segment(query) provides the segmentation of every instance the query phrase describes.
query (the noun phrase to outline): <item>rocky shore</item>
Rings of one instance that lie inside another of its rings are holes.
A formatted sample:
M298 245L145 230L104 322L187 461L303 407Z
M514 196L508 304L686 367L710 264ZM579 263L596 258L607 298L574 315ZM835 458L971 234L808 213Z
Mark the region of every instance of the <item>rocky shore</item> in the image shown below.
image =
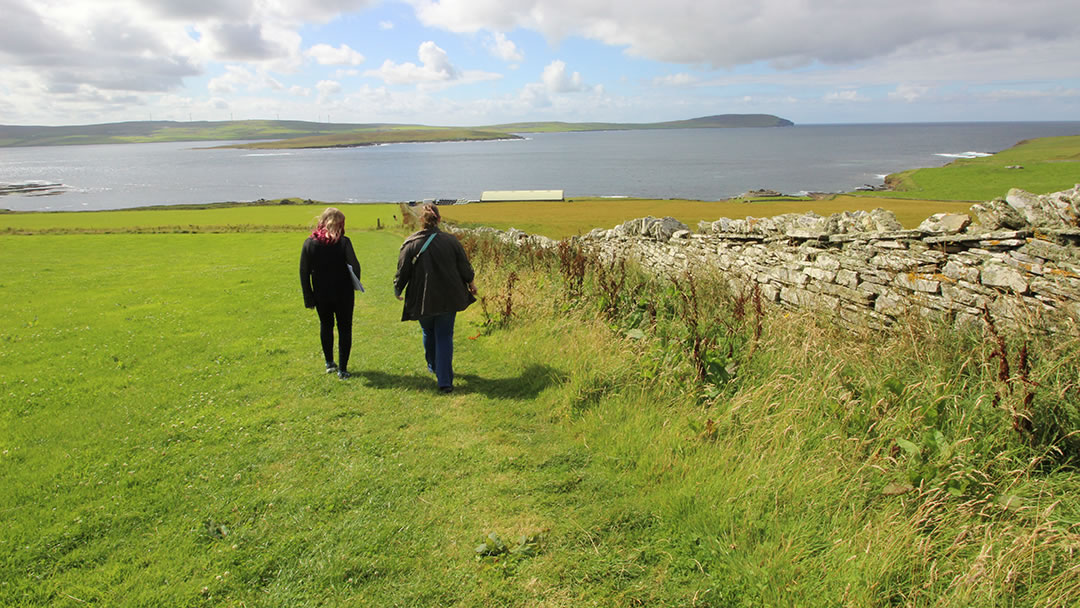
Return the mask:
M59 194L65 191L67 188L64 184L48 182L32 181L33 182L13 183L0 183L0 196L10 194L18 194L32 196L39 196Z

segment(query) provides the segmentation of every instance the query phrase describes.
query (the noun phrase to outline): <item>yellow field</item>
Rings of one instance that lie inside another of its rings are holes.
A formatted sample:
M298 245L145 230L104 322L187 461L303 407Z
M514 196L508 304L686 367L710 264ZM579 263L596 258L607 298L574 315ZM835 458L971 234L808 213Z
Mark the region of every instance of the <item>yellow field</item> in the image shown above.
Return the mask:
M175 231L188 229L202 231L209 228L226 229L233 227L248 229L280 229L284 227L294 227L301 232L312 227L316 216L328 206L338 206L346 215L347 229L366 229L380 225L384 227L398 225L399 207L395 204L344 204L318 203L312 204L219 206L204 209L164 206L147 209L76 212L15 213L0 214L0 231L22 232L59 231Z
M971 203L881 198L840 195L828 200L715 201L620 199L575 199L565 202L517 202L479 203L439 207L446 219L463 226L489 226L503 230L513 228L558 239L586 233L595 228L611 228L633 218L672 216L694 229L701 220L714 221L720 218L770 217L782 214L814 212L824 216L839 212L883 208L892 210L905 227L914 228L931 214L941 212L966 213ZM22 213L0 214L0 231L22 232L61 231L164 231L220 229L278 229L291 226L301 231L311 227L314 218L325 206L336 205L346 213L349 227L356 229L400 225L397 204L349 204L319 203L314 205L243 205L205 209L159 207L155 209L60 213Z
M845 211L891 209L906 228L914 228L930 215L941 212L966 213L971 203L860 197L851 195L841 195L828 200L787 200L758 202L621 199L575 199L565 202L530 202L474 203L468 205L440 207L444 218L465 226L483 225L501 229L516 228L532 234L540 234L554 238L562 238L586 233L594 228L610 228L631 219L647 216L661 217L672 216L694 229L701 220L714 221L721 218L769 217L787 213L806 213L811 211L824 216Z

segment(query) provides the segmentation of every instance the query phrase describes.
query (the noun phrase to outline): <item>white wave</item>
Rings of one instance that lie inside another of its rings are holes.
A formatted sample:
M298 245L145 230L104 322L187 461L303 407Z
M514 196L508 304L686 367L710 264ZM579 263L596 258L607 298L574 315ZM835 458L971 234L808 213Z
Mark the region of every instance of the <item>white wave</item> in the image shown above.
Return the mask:
M973 151L967 151L969 152L957 153L937 153L934 155L949 158L956 158L969 159L987 157L991 156L993 154Z
M877 179L884 180L888 177L888 174L875 174L875 176Z

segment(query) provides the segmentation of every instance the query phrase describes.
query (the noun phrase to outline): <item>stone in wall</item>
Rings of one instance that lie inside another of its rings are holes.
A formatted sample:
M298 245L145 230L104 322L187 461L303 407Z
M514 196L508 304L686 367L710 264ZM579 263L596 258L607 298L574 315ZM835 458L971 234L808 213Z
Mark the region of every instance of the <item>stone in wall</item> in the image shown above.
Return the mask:
M1080 198L1077 194L1079 188L1057 193L1044 195L1035 195L1019 189L1011 189L1005 199L1009 205L1020 213L1031 226L1044 229L1073 228L1080 227Z
M1062 192L1039 196L1013 190L1008 197L974 205L970 214L940 214L930 217L915 230L904 230L889 211L847 212L826 217L813 214L787 214L770 218L721 219L700 223L698 235L673 218L639 218L609 229L595 229L579 242L605 259L634 258L648 271L671 276L692 268L711 268L736 280L757 285L766 301L789 307L815 307L835 313L844 319L862 318L877 326L909 313L946 315L960 322L978 320L984 309L1000 320L1043 323L1045 327L1061 328L1080 321L1080 187ZM544 245L517 230L499 236L511 242Z
M957 233L961 232L971 224L971 217L965 214L938 213L931 216L922 222L918 228L922 232L935 234L950 233Z
M998 198L984 203L978 203L970 207L970 212L975 219L973 227L978 231L996 231L1002 229L1008 229L1015 230L1027 227L1027 222L1023 215L1003 199Z

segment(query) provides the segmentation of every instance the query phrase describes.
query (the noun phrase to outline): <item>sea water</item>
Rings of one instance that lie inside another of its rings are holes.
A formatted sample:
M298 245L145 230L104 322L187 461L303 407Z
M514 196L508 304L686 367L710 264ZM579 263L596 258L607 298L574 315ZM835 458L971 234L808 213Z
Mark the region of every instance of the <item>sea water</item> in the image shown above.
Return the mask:
M208 149L222 142L135 144L20 148L0 148L0 183L57 184L31 193L0 195L0 208L19 210L91 210L297 197L332 202L374 202L419 200L428 198L479 199L484 190L558 189L568 198L590 196L672 198L718 200L761 188L792 194L808 192L840 192L881 184L886 174L913 168L941 166L958 158L992 154L1029 138L1080 134L1080 122L1000 123L809 125L779 128L697 129L526 134L523 140L386 145L339 149L281 150Z

